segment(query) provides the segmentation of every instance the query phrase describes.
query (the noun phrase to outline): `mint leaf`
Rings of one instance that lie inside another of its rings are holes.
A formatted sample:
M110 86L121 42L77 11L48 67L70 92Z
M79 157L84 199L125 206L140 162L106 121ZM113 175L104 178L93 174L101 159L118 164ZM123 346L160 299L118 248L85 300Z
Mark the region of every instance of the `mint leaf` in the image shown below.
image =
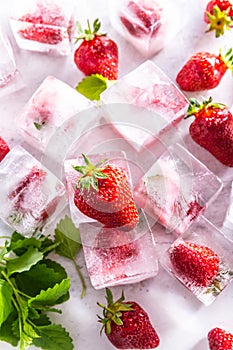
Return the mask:
M16 275L15 280L20 291L34 298L38 294L39 294L41 290L46 290L49 288L53 287L56 283L60 283L63 279L67 277L67 276L63 268L59 269L57 265L60 264L53 262L51 262L47 259L43 260L31 267L30 271L26 271ZM51 267L49 267L49 263Z
M89 99L99 101L101 93L107 89L108 87L108 79L99 74L94 74L89 76L88 76L81 81L76 87L76 90L83 95Z
M37 331L40 336L40 338L34 339L33 342L34 345L41 348L45 350L72 350L74 347L72 343L72 340L68 332L60 325L56 324L52 324L50 325L37 327Z
M70 286L70 280L71 279L67 278L60 283L55 285L53 288L49 288L46 290L42 290L36 297L32 298L31 297L28 301L29 306L35 308L44 310L46 306L52 306L58 303L59 303L60 298L68 293Z
M33 237L29 238L26 238L17 232L14 232L12 236L11 243L9 247L9 250L12 250L17 255L21 255L26 252L27 248L30 246L32 246L39 249L41 246L41 241Z
M4 280L0 279L0 327L3 323L8 317L13 310L12 301L11 301L13 293L12 287L9 284L9 283Z
M60 255L66 257L72 260L81 249L82 248L79 230L73 223L71 219L67 216L65 216L65 218L60 220L60 221L56 227L55 232L55 242L59 242L61 244L54 250Z
M0 340L3 341L10 343L11 345L16 347L19 341L19 335L16 336L13 331L12 328L13 323L17 320L17 313L14 309L13 311L8 317L5 322L4 322L0 328Z
M15 273L20 273L24 271L28 271L34 265L39 261L43 259L43 255L42 253L38 251L38 249L31 246L30 246L26 252L22 255L16 258L10 259L12 258L7 259L7 270L8 276L10 276Z

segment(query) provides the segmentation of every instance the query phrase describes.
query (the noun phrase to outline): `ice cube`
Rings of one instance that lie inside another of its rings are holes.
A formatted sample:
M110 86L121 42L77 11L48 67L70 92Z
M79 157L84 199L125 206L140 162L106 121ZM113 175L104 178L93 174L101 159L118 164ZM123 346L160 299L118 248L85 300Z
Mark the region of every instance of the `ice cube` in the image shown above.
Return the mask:
M42 228L46 224L52 221L60 212L64 207L66 203L65 190L65 186L55 176L30 154L20 146L15 146L5 157L0 164L0 193L1 199L0 218L15 230L25 235L30 235L35 232L38 228Z
M182 237L175 240L170 246L165 244L159 248L159 260L162 266L194 294L200 301L206 305L210 305L221 292L232 281L233 275L233 242L227 239L219 229L218 229L204 217L200 216L196 222L192 224ZM193 253L193 251L198 251L198 253Z
M92 106L92 103L74 89L64 82L52 76L48 76L37 89L24 107L17 119L18 125L28 143L35 146L43 151L46 147L50 139L57 129L66 121L75 115L79 112ZM66 127L73 127L67 124Z
M106 119L112 123L121 136L128 140L134 148L141 151L145 147L149 147L162 132L176 126L183 118L186 114L188 104L188 100L170 79L165 75L163 71L151 61L148 60L131 72L117 81L117 82L101 94L101 99L104 105L104 111Z
M76 188L76 186L81 175L79 172L74 169L74 166L80 166L86 165L82 156L78 156L77 158L73 159L68 159L64 161L64 169L66 181L69 202L71 217L75 225L78 227L80 223L85 222L91 222L96 221L91 218L85 215L76 207L74 203L74 199ZM107 160L102 164L110 164L119 167L123 170L127 177L129 183L131 186L131 177L129 168L125 153L122 151L112 151L108 152L99 154L91 154L87 155L92 164L96 164L103 160Z
M228 207L226 212L224 220L222 229L224 233L229 239L233 240L233 183L232 181L231 185L229 201Z
M182 146L178 144L174 144L168 148L141 179L135 188L134 193L134 197L136 202L139 207L161 224L169 231L175 231L181 235L190 225L205 209L208 203L215 198L221 189L222 185L221 180L216 176L203 164L198 160Z
M184 22L180 20L181 14L181 8L183 1L177 1L163 0L162 2L158 0L122 0L118 1L111 1L109 5L110 20L114 28L128 41L144 56L149 58L150 57L165 47L168 43L178 32L184 24Z
M158 260L155 245L151 231L145 216L141 211L139 222L135 229L128 232L113 228L105 228L96 222L88 223L82 223L79 227L87 269L90 277L91 282L94 288L99 289L109 286L120 285L138 282L154 276L158 273Z
M35 51L46 52L50 52L62 55L68 55L71 51L71 42L73 34L75 2L72 0L22 0L20 1L14 0L12 6L10 17L10 24L17 43L20 48Z

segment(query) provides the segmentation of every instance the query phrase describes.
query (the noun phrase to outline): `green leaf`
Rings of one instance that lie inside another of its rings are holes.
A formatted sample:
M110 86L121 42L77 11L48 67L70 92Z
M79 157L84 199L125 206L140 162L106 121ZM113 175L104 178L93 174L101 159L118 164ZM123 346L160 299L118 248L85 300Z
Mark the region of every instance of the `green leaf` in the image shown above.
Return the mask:
M79 229L78 230L71 220L68 216L64 216L66 217L60 221L57 226L55 230L55 242L59 242L60 243L58 247L57 247L55 251L60 255L70 259L73 260L76 255L80 250L82 248Z
M48 259L44 259L35 265L28 271L23 272L15 276L15 280L17 284L18 289L29 296L34 297L39 294L41 290L46 290L49 288L53 287L56 283L60 283L63 279L67 277L67 275L63 267L57 263L52 261Z
M0 279L0 327L3 323L8 317L13 310L12 301L11 301L13 293L12 287L9 284L9 283L4 280Z
M69 334L61 325L56 324L52 324L50 325L37 327L37 331L40 336L40 338L36 339L33 340L33 344L37 347L39 347L45 350L72 350L74 347L72 343L72 340Z
M16 240L11 240L11 243L9 249L16 253L15 254L19 256L25 253L30 245L31 246L32 246L39 249L41 246L41 242L40 240L33 237L29 238L25 238L23 237ZM14 236L15 237L16 237L15 233ZM22 235L17 234L20 236Z
M89 99L99 101L101 93L107 89L108 87L108 79L99 74L94 74L84 78L76 87L76 90L83 95Z
M18 321L17 317L18 317L16 310L13 310L13 311L8 317L5 321L0 328L0 340L3 341L10 343L11 345L16 347L19 341L19 335L15 335L15 334L12 329L13 322L14 323L17 319L17 323Z
M52 306L58 303L60 298L68 293L70 286L70 279L68 278L64 279L61 283L57 284L52 288L48 288L47 290L43 290L35 297L28 300L29 307L33 307L39 309L43 309L48 306Z
M34 320L33 319L33 323L37 326L43 326L51 324L51 322L49 318L46 314L40 314L40 317L38 319Z
M10 259L7 260L7 270L8 276L10 276L15 273L20 273L24 271L28 271L34 265L39 261L43 259L43 255L42 253L38 251L38 249L31 246L30 246L26 252L22 255L16 258Z
M35 330L35 329L32 325L27 322L24 322L23 328L25 335L26 333L29 337L34 338L39 338L39 336Z

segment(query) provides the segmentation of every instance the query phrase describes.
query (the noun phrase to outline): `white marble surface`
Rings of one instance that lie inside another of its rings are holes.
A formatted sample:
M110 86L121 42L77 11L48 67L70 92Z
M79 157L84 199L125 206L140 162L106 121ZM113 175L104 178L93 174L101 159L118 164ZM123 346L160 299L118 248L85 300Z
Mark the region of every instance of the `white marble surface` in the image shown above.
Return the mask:
M161 268L158 276L143 282L128 286L124 288L126 296L130 300L134 299L144 306L157 330L161 340L160 350L172 349L177 350L203 350L208 349L206 335L211 328L217 326L233 331L233 318L232 314L233 294L233 284L226 288L218 298L211 306L205 307L190 294L185 288L172 278ZM0 99L1 136L12 146L22 141L19 133L15 128L15 119L21 108L47 75L53 75L74 87L83 76L75 67L72 54L68 57L59 57L55 58L44 54L20 50L16 45L9 26L8 16L11 4L1 0L1 7L0 18L13 46L17 65L25 85L20 91ZM180 20L185 22L184 28L169 45L151 59L163 69L171 79L175 79L178 71L191 54L201 50L207 50L217 53L220 47L228 47L233 45L233 33L228 33L224 37L216 39L212 33L205 33L206 26L202 19L206 1L189 0L183 10ZM61 322L66 326L74 340L74 348L82 350L102 349L109 350L113 348L103 334L100 338L96 315L99 311L95 301L104 301L104 290L96 291L91 287L84 264L82 253L78 259L79 264L83 266L83 270L88 286L86 297L81 301L80 296L81 287L74 270L68 261L60 260L66 268L72 279L71 298L63 307L63 316L57 316L56 322ZM228 203L230 186L233 176L233 170L222 165L207 152L194 143L188 134L188 121L182 121L181 126L187 148L223 181L224 186L222 191L206 212L206 217L219 227L222 225ZM77 18L84 24L87 16L90 20L100 17L103 27L118 44L120 53L120 66L119 71L120 77L130 71L145 60L138 52L119 36L110 25L106 4L105 0L87 0L85 11L77 11ZM196 94L187 94L187 97L211 96L216 100L231 106L233 102L233 79L229 70L219 86L214 90ZM13 348L4 343L0 343L0 349L9 350ZM114 293L118 296L121 291L121 287L114 287ZM9 230L5 225L1 223L2 233Z

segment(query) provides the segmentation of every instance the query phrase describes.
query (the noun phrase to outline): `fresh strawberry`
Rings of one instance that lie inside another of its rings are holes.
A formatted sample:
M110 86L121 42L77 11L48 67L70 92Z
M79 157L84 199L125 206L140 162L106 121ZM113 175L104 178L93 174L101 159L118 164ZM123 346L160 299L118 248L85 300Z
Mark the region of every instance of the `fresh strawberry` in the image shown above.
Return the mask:
M232 350L233 348L233 334L230 333L225 331L225 330L216 327L209 331L208 335L209 349L212 350Z
M232 48L225 54L221 54L217 55L207 52L199 52L192 56L185 64L179 72L176 77L176 81L182 90L189 91L200 91L205 90L212 89L218 86L226 71L229 69L233 72L233 59Z
M214 281L218 273L219 269L219 265L220 261L218 256L209 248L198 244L186 241L183 241L173 246L170 251L170 260L174 268L182 277L190 282L196 286L200 286L205 287L210 286Z
M121 227L122 229L127 231L132 229L137 225L139 218L135 203L131 192L128 179L124 169L110 164L100 167L105 161L99 163L94 166L84 154L83 156L86 166L74 166L74 169L81 173L74 196L74 202L76 206L81 212L105 225L105 227Z
M230 30L233 25L233 4L231 1L227 0L210 0L207 4L205 13L204 15L204 19L206 23L210 24L209 27L208 31L215 31L216 37L220 37L219 36L224 34L225 30Z
M227 107L222 104L212 102L212 97L208 100L204 100L201 105L196 99L190 99L190 104L188 109L187 118L193 115L195 119L190 126L189 131L191 136L194 141L207 150L222 163L227 166L233 167L233 116Z
M124 293L115 303L113 300L113 296L110 290L106 288L106 298L108 304L106 308L103 304L98 303L99 306L103 308L103 317L99 317L99 322L103 324L102 330L104 329L107 337L112 344L118 349L154 349L158 347L160 340L158 335L151 323L148 315L140 305L134 301L129 301L125 302Z
M3 159L10 150L6 142L0 137L0 161L4 160Z
M151 6L148 6L148 3L140 2L136 2L132 0L127 5L127 7L123 14L120 17L121 22L130 34L136 37L141 37L147 35L154 37L157 33L161 25L162 10L161 6L157 3L151 4Z
M118 267L120 265L127 263L131 260L135 258L139 253L138 248L134 241L135 237L131 237L125 232L115 228L102 228L98 234L95 241L95 245L94 249L96 254L104 261L105 261L106 269L110 269Z
M75 50L74 57L74 61L76 65L84 74L88 76L94 74L99 74L110 80L116 80L118 76L118 48L116 43L105 34L98 33L101 25L98 19L95 19L93 26L93 31L88 20L88 30L83 31L79 23L77 23L77 31L79 36L76 40L76 42L81 39L83 40L79 47Z

